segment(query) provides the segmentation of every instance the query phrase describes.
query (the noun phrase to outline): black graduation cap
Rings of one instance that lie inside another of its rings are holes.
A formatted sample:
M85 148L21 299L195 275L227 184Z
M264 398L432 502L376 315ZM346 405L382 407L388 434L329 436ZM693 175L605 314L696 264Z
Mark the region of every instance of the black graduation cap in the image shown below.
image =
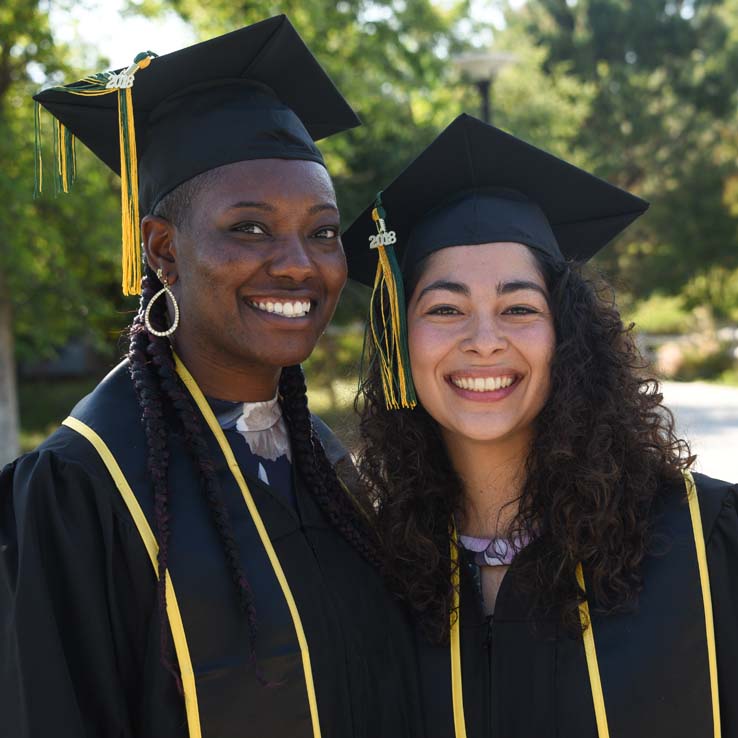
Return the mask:
M407 354L403 281L420 260L441 248L497 242L518 242L542 251L557 260L587 260L647 209L649 203L505 132L465 114L454 120L378 197L342 235L349 267L349 277L374 287L370 319L375 356L380 362L388 407L414 407L415 401Z
M78 138L122 178L124 241L124 293L138 293L140 276L139 193L142 212L151 212L162 197L182 183L203 172L237 161L267 158L302 159L324 163L314 141L359 125L360 121L285 16L281 15L160 57L148 51L138 55L129 69L89 76L73 84L44 90L33 98L55 116L56 177L61 190L67 191L74 176L74 138Z
M403 272L432 252L445 247L507 241L518 242L541 250L556 258L583 261L589 259L649 207L647 202L577 167L469 115L461 114L380 194L386 217L386 228L395 232L397 256ZM372 203L351 225L342 236L352 279L373 285L377 266L376 251L369 248L369 238L377 233Z

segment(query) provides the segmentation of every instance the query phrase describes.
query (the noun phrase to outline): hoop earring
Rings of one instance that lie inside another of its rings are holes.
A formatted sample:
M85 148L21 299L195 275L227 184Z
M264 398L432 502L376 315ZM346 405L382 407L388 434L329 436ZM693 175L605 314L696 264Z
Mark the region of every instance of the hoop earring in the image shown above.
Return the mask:
M158 268L156 274L163 286L150 300L145 310L144 317L145 326L148 332L159 337L167 337L174 333L178 326L179 320L179 307L173 294L169 288L168 278L163 273L161 268ZM167 330L161 331L157 330L151 325L150 318L150 312L153 305L158 298L164 294L168 295L171 300L174 311L174 319L171 326Z

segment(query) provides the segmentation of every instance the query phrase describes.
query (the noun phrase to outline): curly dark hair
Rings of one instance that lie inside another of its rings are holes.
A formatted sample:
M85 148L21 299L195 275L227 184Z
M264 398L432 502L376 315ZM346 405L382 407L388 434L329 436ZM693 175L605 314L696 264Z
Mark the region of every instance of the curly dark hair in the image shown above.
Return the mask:
M249 623L250 655L260 681L266 684L257 664L255 648L258 623L257 608L244 565L240 560L228 512L223 502L213 461L210 457L198 411L188 391L176 373L171 344L167 338L155 336L145 328L144 313L153 296L162 286L150 265L146 265L143 273L140 305L129 332L130 342L128 354L129 368L141 409L141 416L148 445L148 470L152 483L154 499L155 533L158 545L158 606L161 625L160 637L162 662L176 680L181 692L181 683L173 657L166 616L165 574L168 564L168 545L170 530L168 505L170 490L167 483L169 459L167 418L175 418L182 430L188 451L199 469L202 491L208 503L224 551L224 562L230 570L238 605ZM358 496L349 497L328 460L309 411L304 376L300 365L282 369L279 385L279 396L288 430L295 463L301 478L332 524L359 553L375 566L379 564L378 546L375 533L368 523L368 511L357 506ZM182 185L165 198L155 211L158 216L183 224L189 203L208 179L207 174ZM155 329L163 330L169 325L165 301L161 298L151 306L150 321Z
M634 604L642 585L640 566L651 545L649 512L665 481L678 478L693 461L686 443L675 435L673 415L663 406L658 381L647 374L647 365L636 346L631 326L624 326L609 287L598 276L585 276L580 264L562 264L532 250L547 286L556 334L550 394L536 421L523 487L509 534L534 541L515 558L516 584L530 594L535 612L555 612L567 629L581 633L578 607L584 598L574 572L581 561L588 580L590 604L607 611L624 609ZM375 361L362 382L360 431L364 445L358 469L377 505L384 553L384 567L390 586L415 611L422 634L435 643L447 640L452 606L450 520L462 514L463 487L446 451L438 425L420 404L415 409L387 410ZM411 295L423 264L409 280L406 294Z

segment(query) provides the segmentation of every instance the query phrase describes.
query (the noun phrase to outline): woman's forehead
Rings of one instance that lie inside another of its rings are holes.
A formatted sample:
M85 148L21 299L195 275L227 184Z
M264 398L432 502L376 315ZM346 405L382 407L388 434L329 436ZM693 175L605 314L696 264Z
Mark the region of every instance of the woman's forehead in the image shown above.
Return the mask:
M289 159L265 159L242 161L220 167L208 173L208 183L201 193L202 200L215 201L222 207L231 207L239 204L278 201L297 198L331 203L335 204L335 193L331 179L325 167L315 162Z
M544 285L544 279L536 259L530 248L522 244L508 242L449 247L438 250L428 257L419 282L425 283L441 278L453 279L470 285L477 284L487 285L510 279L524 279Z

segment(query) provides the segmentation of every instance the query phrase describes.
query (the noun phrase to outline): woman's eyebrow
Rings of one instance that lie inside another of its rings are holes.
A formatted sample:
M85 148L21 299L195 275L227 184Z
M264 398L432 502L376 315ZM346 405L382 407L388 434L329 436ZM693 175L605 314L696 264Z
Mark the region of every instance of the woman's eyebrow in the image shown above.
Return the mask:
M498 283L496 290L498 295L503 295L518 291L527 290L532 290L538 292L548 299L547 291L540 285L534 282L525 280L515 280L511 281Z
M270 212L277 210L273 205L267 202L253 201L240 201L231 205L228 209L250 208L259 209ZM308 209L308 214L312 215L327 210L338 212L338 209L335 203L324 202L326 203L319 203L312 206Z
M418 301L428 292L436 290L443 290L469 297L471 293L469 287L462 283L445 280L436 280L422 289L418 296Z
M274 206L266 202L252 201L240 201L233 204L228 209L251 208L259 209L271 212L275 210Z
M338 208L335 203L321 203L311 206L308 210L308 214L316 214L316 213L328 210L338 212Z

